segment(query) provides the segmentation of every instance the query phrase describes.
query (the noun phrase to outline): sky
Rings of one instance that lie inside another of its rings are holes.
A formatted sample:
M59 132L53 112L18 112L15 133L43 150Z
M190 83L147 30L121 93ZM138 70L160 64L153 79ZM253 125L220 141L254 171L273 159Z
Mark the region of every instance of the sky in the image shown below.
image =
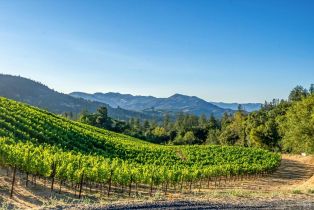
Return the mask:
M167 97L177 93L197 96L209 101L240 102L262 102L276 98L287 98L291 89L297 85L308 87L314 82L314 0L138 0L74 0L26 0L0 0L0 73L18 75L39 81L60 92L69 93L73 91L93 92L118 92L139 95L152 95L158 97Z

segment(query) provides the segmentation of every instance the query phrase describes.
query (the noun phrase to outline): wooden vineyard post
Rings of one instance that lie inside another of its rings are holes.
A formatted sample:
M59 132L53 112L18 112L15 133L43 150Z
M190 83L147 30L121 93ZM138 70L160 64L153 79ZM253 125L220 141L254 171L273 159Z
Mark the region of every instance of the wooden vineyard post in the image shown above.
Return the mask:
M14 197L13 196L14 187L16 175L16 171L17 169L16 164L14 167L13 176L11 190L10 194L10 198Z
M83 172L81 178L80 184L79 195L79 200L81 197L82 188L83 184L84 172L84 171Z

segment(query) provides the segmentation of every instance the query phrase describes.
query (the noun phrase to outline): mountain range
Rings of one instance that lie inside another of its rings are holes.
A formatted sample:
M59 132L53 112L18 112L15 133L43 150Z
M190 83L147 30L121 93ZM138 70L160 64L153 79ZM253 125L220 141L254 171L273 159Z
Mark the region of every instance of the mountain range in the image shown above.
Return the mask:
M239 104L235 103L209 102L194 96L188 96L180 94L175 94L167 98L159 98L151 96L135 96L130 94L112 93L114 92L104 93L97 93L91 94L80 92L73 92L69 94L61 93L49 88L45 85L27 78L16 76L0 74L0 96L19 101L59 114L66 112L72 112L74 116L84 110L91 112L95 112L99 106L107 106L109 116L115 119L126 120L131 118L152 119L161 120L166 113L173 117L182 112L200 116L204 114L209 117L212 113L216 117L221 117L225 112L231 114L235 112ZM262 104L252 103L247 104L242 104L242 107L249 112L259 109Z
M193 114L198 115L204 114L208 116L212 114L218 117L222 116L224 112L231 113L238 109L239 103L208 102L202 99L195 96L188 96L180 94L175 94L167 98L159 98L151 96L135 96L130 94L112 93L114 92L104 93L98 93L90 94L82 92L71 92L70 95L77 98L82 98L87 100L100 102L108 104L113 107L120 107L125 109L138 111L142 112L149 111L161 111L171 113L176 113L181 112ZM248 103L246 104L241 104L241 105L245 111L249 112L260 109L261 104L255 103Z
M108 111L108 115L116 119L125 120L131 118L152 119L153 117L147 114L135 111L122 109L123 108L114 108L104 103L77 98L73 97L69 95L57 92L38 82L25 78L18 76L0 74L0 96L1 96L18 101L30 104L30 105L45 109L49 111L54 113L61 114L65 112L71 112L76 115L82 111L86 110L90 112L95 112L99 106L103 106L107 107Z

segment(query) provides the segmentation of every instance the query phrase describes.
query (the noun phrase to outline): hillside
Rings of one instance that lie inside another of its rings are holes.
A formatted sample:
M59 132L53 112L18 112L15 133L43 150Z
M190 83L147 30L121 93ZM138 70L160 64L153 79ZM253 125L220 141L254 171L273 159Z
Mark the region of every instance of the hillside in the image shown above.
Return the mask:
M104 103L93 101L86 100L79 98L75 98L66 94L60 93L51 89L44 85L38 82L25 78L17 76L6 75L0 74L0 96L19 101L44 109L54 113L60 114L66 112L72 112L74 115L79 113L83 110L87 110L90 112L95 112L99 106L107 106L109 116L114 118L123 120L128 119L133 117L145 119L150 119L153 117L148 115L134 111L130 111L125 109L119 108L113 108L109 105Z
M36 147L36 145L47 145L47 147L55 146L65 152L70 152L75 151L87 155L91 154L111 159L116 158L139 164L151 164L160 166L179 167L176 170L182 167L196 167L195 170L205 170L207 166L215 166L219 167L223 164L233 167L237 165L241 165L246 168L240 170L260 171L275 167L277 156L274 154L261 149L253 149L241 147L215 146L165 146L149 143L124 135L97 128L80 123L68 120L50 113L27 105L3 98L0 98L0 137L6 137L16 142L20 141L24 142L28 141ZM261 159L255 159L257 154ZM222 168L218 170L227 170ZM6 140L3 141L4 146Z
M224 183L232 183L236 179L252 178L265 173L271 173L279 166L280 156L262 149L231 146L212 146L208 145L186 146L165 146L149 143L124 135L97 128L63 118L43 110L15 101L0 97L0 168L17 168L20 179L19 183L24 182L30 182L28 174L32 174L32 180L33 186L36 179L46 181L37 181L41 186L47 188L47 181L53 191L54 182L57 182L59 187L58 192L65 191L73 197L79 190L79 195L89 196L92 191L100 194L121 196L125 191L119 187L128 188L127 193L136 195L141 194L149 197L161 190L166 196L168 192L188 193L204 187L210 184L215 186L220 185L220 179L224 177ZM12 169L8 176L16 176ZM9 192L5 189L4 194ZM201 182L205 182L202 187Z
M220 153L222 161L228 162L230 154L238 155L238 147L202 146L163 146L145 142L135 138L101 129L66 119L37 108L0 97L0 137L8 137L19 140L30 141L36 144L42 144L57 145L64 150L70 151L74 150L88 154L92 153L106 157L111 158L131 159L140 163L148 163L152 161L156 164L170 164L177 163L185 165L191 165L195 164L193 155L190 160L186 158L197 151L206 155L219 155L210 152L217 149L229 151L229 154ZM240 150L247 154L246 158L243 154L243 158L248 159L253 158L249 154L252 150L245 148ZM208 159L198 161L198 165L209 164L214 160ZM264 150L256 149L257 152L264 153ZM181 157L183 154L185 157L184 162ZM177 154L180 149L180 155ZM144 160L142 154L146 157ZM163 161L167 158L167 162Z
M74 92L69 95L78 98L82 98L87 99L92 101L96 101L106 103L113 107L119 107L131 110L140 111L160 111L166 113L176 113L180 112L193 114L199 116L203 114L209 117L212 113L216 117L221 117L225 112L233 114L234 110L227 108L222 108L206 101L197 97L193 96L188 96L180 94L176 94L167 98L158 98L151 96L134 96L130 94L110 93L100 93L90 94L79 92Z

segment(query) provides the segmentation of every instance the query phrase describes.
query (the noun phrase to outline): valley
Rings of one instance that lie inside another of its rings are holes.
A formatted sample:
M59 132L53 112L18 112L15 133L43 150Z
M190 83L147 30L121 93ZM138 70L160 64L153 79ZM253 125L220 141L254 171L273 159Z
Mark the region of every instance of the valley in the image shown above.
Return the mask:
M314 210L314 83L313 79L314 55L314 0L265 0L261 1L243 0L103 0L90 1L76 0L14 0L0 2L0 210L185 210L213 209Z

